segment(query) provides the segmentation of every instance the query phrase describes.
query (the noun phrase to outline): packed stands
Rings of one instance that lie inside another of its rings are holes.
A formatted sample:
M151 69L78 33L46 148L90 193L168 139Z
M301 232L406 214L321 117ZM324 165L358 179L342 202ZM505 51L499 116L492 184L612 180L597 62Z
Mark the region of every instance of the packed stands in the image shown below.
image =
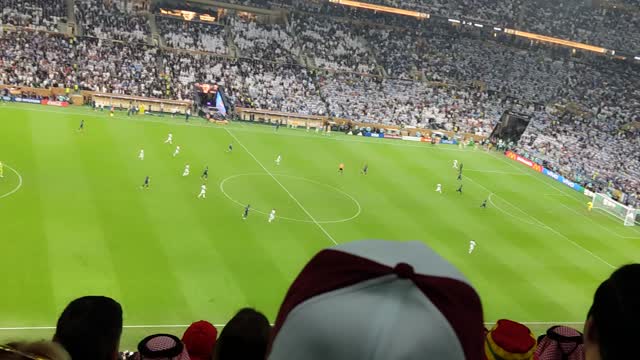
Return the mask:
M225 40L225 32L224 27L216 24L210 24L194 21L185 21L170 17L157 16L156 23L167 47L181 49L203 51L219 54L226 54L228 51Z
M480 21L489 26L507 27L595 45L615 50L640 54L640 40L637 35L637 30L640 26L639 4L631 4L630 8L615 7L606 3L589 5L585 2L562 2L542 0L530 1L464 0L425 2L418 0L405 1L391 0L370 0L369 2L407 9L421 11L449 18L475 20Z
M75 7L76 18L82 27L85 35L105 39L117 40L129 42L145 42L150 32L149 26L145 16L131 11L125 6L125 2L121 0L117 1L106 2L102 0L75 0Z
M294 63L299 53L299 49L295 43L294 38L290 35L291 31L277 24L260 24L254 21L249 21L232 17L230 24L233 29L234 39L234 43L239 47L242 57L272 61Z
M357 35L347 23L338 21L327 17L319 18L315 16L300 15L291 18L294 33L298 36L303 52L307 53L313 60L315 66L322 69L355 72L372 74L376 68L375 61L364 38Z
M7 24L15 26L24 26L42 30L57 31L57 24L61 21L66 19L65 0L0 0L0 19L2 24Z

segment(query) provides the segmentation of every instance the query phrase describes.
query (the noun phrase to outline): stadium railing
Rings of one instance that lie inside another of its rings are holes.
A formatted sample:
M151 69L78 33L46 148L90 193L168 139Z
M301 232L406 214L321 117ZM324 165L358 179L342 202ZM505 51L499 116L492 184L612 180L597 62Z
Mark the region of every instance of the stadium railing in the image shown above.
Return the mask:
M284 112L257 109L236 107L236 112L241 121L253 121L271 123L280 122L284 125L289 125L295 127L306 127L307 125L311 128L320 127L329 120L327 117Z
M144 107L145 111L156 112L160 112L184 114L192 105L192 101L161 99L136 96L105 93L94 93L92 98L96 106L112 107L128 109L132 104L138 107Z

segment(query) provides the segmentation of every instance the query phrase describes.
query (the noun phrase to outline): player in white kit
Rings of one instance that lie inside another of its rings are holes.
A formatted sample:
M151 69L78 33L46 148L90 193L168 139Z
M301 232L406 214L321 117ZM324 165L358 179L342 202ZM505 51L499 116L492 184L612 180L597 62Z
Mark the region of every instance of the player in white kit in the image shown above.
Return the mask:
M177 146L173 154L173 157L175 157L179 154L180 150L180 146Z
M458 169L458 160L454 160L453 163L453 168Z
M276 165L280 165L281 159L282 159L281 156L282 155L278 155L275 161L276 163Z
M167 143L172 144L172 140L173 136L172 133L169 133L167 138L164 143L166 144Z
M185 177L189 175L190 173L190 165L188 164L186 164L184 169L183 171L183 175L181 176Z
M471 254L474 250L476 246L476 242L473 240L471 240L469 244L469 254Z
M442 194L442 186L441 184L437 184L437 187L435 191Z
M199 195L196 197L201 198L206 198L206 186L204 183L202 186L201 184L201 189Z
M270 223L275 220L276 209L272 209L269 215L269 217L268 222Z
M141 149L138 156L139 160L144 160L144 151L145 150Z

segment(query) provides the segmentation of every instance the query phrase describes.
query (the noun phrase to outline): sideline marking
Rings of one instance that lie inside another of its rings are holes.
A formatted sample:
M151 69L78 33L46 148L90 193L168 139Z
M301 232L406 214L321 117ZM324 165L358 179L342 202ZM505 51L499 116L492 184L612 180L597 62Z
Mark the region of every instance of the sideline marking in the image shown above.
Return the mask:
M12 190L6 193L7 194L0 195L0 199L7 197L13 194L19 190L22 187L23 181L21 174L16 170L10 166L5 163L4 166L5 167L13 171L18 177L18 185Z
M190 324L173 324L171 325L124 325L123 328L128 329L135 329L142 328L140 329L153 328L186 328L190 326ZM530 322L519 322L526 325L579 325L584 324L584 321L578 322L579 321L566 322L562 321L558 322L548 321L534 321ZM54 330L57 328L54 326L34 326L32 327L0 327L0 331L37 330ZM225 327L227 324L212 324L218 328ZM496 322L485 322L485 325L492 325L496 324ZM274 326L274 323L269 325Z
M519 176L525 176L528 174L524 174L517 172L500 171L496 170L481 170L469 169L464 170L467 171L482 173L492 173L508 175Z
M356 214L348 218L335 220L317 221L321 224L341 223L353 220L361 214L361 205L354 197L342 190L336 187L313 180L297 176L282 174L273 174L276 176L288 177L305 181L321 186L325 186L346 196L356 204L357 208ZM247 173L243 174L239 174L230 176L222 180L219 187L221 192L230 200L242 207L246 205L231 197L224 189L224 184L229 180L244 176L268 176L267 174L259 173ZM314 223L310 220L303 220L294 218L290 218L281 216L277 216L276 218L290 221L306 223ZM263 211L252 208L252 211L265 215L269 215L268 213Z
M307 211L304 207L286 187L265 167L248 149L230 130L226 129L224 130L247 152L256 162L274 181L280 185L280 186L298 205L326 236L336 245L338 244L336 241L313 216L312 214Z
M523 222L530 225L537 226L542 227L540 228L546 229L546 227L542 226L541 225L534 222L529 221L522 218L514 215L507 211L503 209L492 201L492 196L496 194L495 193L491 193L487 198L489 203L494 207L505 214ZM525 215L530 216L529 214L525 213Z
M539 177L534 174L529 172L524 168L520 166L517 166L510 161L506 159L502 156L496 156L492 153L488 153L488 155L501 161L514 168L520 172L529 176L537 181L542 183L547 186L552 188L561 194L568 197L582 205L584 204L582 201L577 199L573 194L578 194L577 192L572 190L571 195L562 190L567 189L567 187L557 188L554 184L556 182L547 182L543 180L543 178ZM612 215L605 211L605 213L618 220L618 218ZM640 233L640 230L636 229L632 227L633 231ZM590 198L585 196L588 200Z
M640 237L634 237L624 236L619 234L605 226L597 222L591 218L583 214L560 202L556 202L566 208L572 212L587 219L615 236L625 239L640 239Z
M528 213L503 198L504 201L516 209L523 213L527 215L540 224L540 226L550 231L563 238L570 243L586 252L603 263L610 267L610 268L615 269L616 267L611 264L603 259L599 256L577 243L558 231L552 228ZM466 178L483 188L488 192L493 193L483 185L479 183L467 176Z
M91 116L100 120L116 120L140 123L149 123L180 126L206 128L220 130L228 130L224 127L207 124L201 124L190 122L172 122L165 120L158 120L151 118L141 118L138 116L129 117L118 114L107 119L103 119L99 115L99 111L95 114L88 110L84 112L70 110L66 109L58 111L45 109L25 108L21 106L13 106L9 105L2 108L40 112L66 115L71 114L81 116ZM378 139L382 141L377 141L373 139L369 141L358 140L355 136L348 137L340 132L341 137L323 136L319 136L287 133L283 132L277 136L286 136L303 138L308 139L321 139L354 143L377 144L399 147L408 147L446 151L467 152L471 153L475 150L469 150L449 148L439 145L435 147L428 145L420 145L404 144L398 141ZM233 130L262 134L274 134L273 132L265 130L259 130L251 126L246 125L241 122L232 122L232 124L241 126ZM30 104L22 104L25 106Z

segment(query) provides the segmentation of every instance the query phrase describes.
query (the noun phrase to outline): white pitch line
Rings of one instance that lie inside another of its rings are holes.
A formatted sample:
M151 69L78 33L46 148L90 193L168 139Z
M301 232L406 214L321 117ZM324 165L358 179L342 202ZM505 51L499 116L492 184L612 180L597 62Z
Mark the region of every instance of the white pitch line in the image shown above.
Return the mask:
M172 328L188 328L191 324L170 324L164 325L160 324L158 325L124 325L123 329L149 329ZM0 331L23 331L46 330L55 330L56 326L33 326L31 327L0 327ZM536 321L526 322L520 321L520 323L527 325L558 325L562 324L569 325L579 325L584 324L584 321L579 322L575 321L568 322L564 321L559 321L555 322L551 321ZM212 324L217 328L222 328L226 326L226 324ZM493 325L497 322L485 322L484 325ZM269 325L274 326L274 323Z
M599 223L587 216L579 212L560 202L556 202L566 208L572 212L578 215L587 219L605 230L617 237L625 239L640 239L640 237L630 237L621 235L612 230L605 226Z
M547 186L550 187L558 192L562 195L570 198L574 201L579 202L577 203L584 204L574 196L569 194L553 185L552 186L553 182L546 182L535 174L530 173L520 166L516 166L515 164L501 156L496 156L492 154L488 155L504 162L510 166L527 175ZM633 228L631 229L640 234L640 230ZM573 189L571 194L578 194ZM564 187L563 187L563 189L569 189ZM607 211L606 213L610 215Z
M514 207L514 208L527 215L537 222L543 227L559 236L572 244L578 248L586 252L603 263L610 267L613 269L617 268L591 251L585 248L576 242L572 240L565 235L547 225L533 216L503 198L504 201ZM466 176L466 178L483 188L488 192L493 193L483 185Z
M159 324L161 325L125 325L122 327L126 329L145 328L186 328L191 325L165 325ZM9 331L30 330L53 330L57 328L54 326L35 326L31 327L0 327L0 331ZM212 324L216 327L225 327L227 324Z
M278 179L257 159L249 150L232 132L227 129L225 129L230 136L243 148L270 177L292 198L297 204L325 235L336 245L338 244L336 241L313 216Z
M468 169L464 170L467 171L483 173L492 173L508 175L521 176L525 176L529 174L524 174L517 172L500 171L496 170L482 170Z
M398 140L382 139L368 141L359 140L353 137L342 136L338 137L320 136L305 135L282 132L277 135L282 136L296 137L310 139L319 139L348 142L349 143L355 143L376 144L399 147L409 147L427 149L433 149L443 151L472 152L471 151L445 147L441 145L437 146L419 145L406 144ZM227 130L221 126L217 126L206 124L201 124L190 122L172 122L164 120L158 120L151 118L141 118L137 116L128 117L117 114L113 117L109 117L109 121L113 120L142 123L151 123L169 125L206 128L218 130ZM28 108L27 110L36 112L51 113L66 115L70 114L84 116L97 116L101 113L93 114L90 111L82 112L70 110L58 111L43 109ZM254 133L265 134L274 134L271 132L257 129L257 128L247 126L241 122L232 122L232 124L237 124L242 127L234 130ZM3 108L25 110L25 108L20 106L7 106Z
M515 168L515 169L524 174L531 177L537 181L542 183L548 187L550 187L555 190L561 194L573 198L575 201L579 201L574 197L570 195L548 182L546 182L542 179L527 171L523 168L521 166L517 166L509 160L505 159L504 156L499 155L497 156L492 153L486 153L490 156L497 159L502 162L504 162L511 167Z
M496 194L492 193L488 196L487 200L490 204L501 212L502 212L507 215L523 222L530 225L537 226L542 227L540 228L546 229L546 227L538 224L534 222L527 221L517 216L516 216L509 212L503 209L492 201L492 196ZM529 216L530 215L525 213L525 215Z
M522 324L527 325L581 325L585 323L584 321L578 322L574 321L570 322L557 322L539 321L527 322L517 321ZM498 322L485 322L485 325L493 325L497 323Z
M362 209L361 205L354 197L342 190L331 185L318 182L317 181L301 177L283 174L273 174L278 176L298 179L316 184L316 185L325 186L338 192L346 196L356 204L357 210L355 214L348 218L333 220L328 220L318 221L318 223L323 224L342 223L350 221L358 217L361 213ZM238 174L227 177L220 182L219 189L230 201L244 208L246 205L232 198L224 189L224 184L229 180L243 176L252 176L257 175L264 176L268 176L267 174L259 173L245 173L243 174ZM290 221L304 223L314 223L310 220L304 220L293 218L279 216L276 218ZM251 212L256 212L263 215L269 215L269 213L252 208Z
M18 176L18 181L19 179L18 185L14 189L7 193L2 195L0 195L0 199L7 197L13 194L19 190L22 186L23 184L23 180L21 175L18 171L6 164L4 164L4 166L11 170Z

